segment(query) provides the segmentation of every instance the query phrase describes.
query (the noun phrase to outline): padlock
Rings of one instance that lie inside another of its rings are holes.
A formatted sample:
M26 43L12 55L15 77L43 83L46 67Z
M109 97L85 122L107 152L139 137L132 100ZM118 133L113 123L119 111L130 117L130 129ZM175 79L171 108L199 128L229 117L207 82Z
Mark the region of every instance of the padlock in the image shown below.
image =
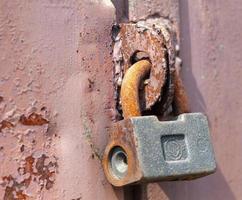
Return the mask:
M114 124L110 133L110 139L103 156L103 163L104 171L109 182L115 186L121 186L140 183L162 181L185 180L189 180L205 176L215 172L216 166L213 149L209 133L208 121L205 115L201 113L187 113L179 115L174 121L159 121L156 116L139 116L140 112L137 104L138 94L138 85L140 81L149 70L151 66L150 61L143 60L136 63L126 72L121 89L121 96L123 87L129 87L130 93L125 90L123 90L128 97L130 101L134 103L131 107L126 102L122 102L124 119ZM126 83L126 77L131 78L127 76L133 78L131 85ZM134 77L132 70L141 71Z

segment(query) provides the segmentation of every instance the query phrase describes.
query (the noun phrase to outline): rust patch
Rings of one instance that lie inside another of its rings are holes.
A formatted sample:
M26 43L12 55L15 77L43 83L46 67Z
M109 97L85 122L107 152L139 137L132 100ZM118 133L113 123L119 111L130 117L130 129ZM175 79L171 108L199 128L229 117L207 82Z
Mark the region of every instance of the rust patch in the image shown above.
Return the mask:
M4 182L8 182L6 183L13 185L11 186L7 186L5 190L5 194L4 195L3 200L27 200L28 198L28 196L22 192L24 191L20 189L22 186L21 184L17 183L17 181L11 176L6 176L2 178Z
M11 128L15 126L10 122L6 120L4 120L0 122L0 133L3 129L7 128Z
M115 29L113 58L115 66L114 73L116 95L115 96L117 103L117 110L121 113L122 108L120 100L120 88L124 75L128 69L133 63L135 54L142 52L141 57L149 57L149 61L153 64L150 71L150 76L144 77L148 79L144 81L144 89L141 93L140 97L140 108L142 112L148 112L153 109L154 105L158 104L162 104L161 107L165 107L160 112L161 115L170 106L173 100L174 90L173 79L171 78L173 75L175 67L175 43L176 39L175 32L171 23L167 20L158 19L160 20L149 19L135 23L123 23L119 25L119 32ZM164 88L166 84L168 87Z
M173 108L174 114L178 115L179 114L185 113L189 113L190 111L189 103L187 95L181 79L177 70L176 71L174 74L174 79L175 93L174 97Z
M108 180L112 185L120 187L121 186L132 184L142 180L143 176L143 174L140 167L138 158L137 153L137 139L133 133L134 132L133 128L134 128L131 120L129 119L125 119L123 120L118 122L114 124L113 125L111 129L109 142L105 149L102 162L105 174ZM111 154L113 148L118 147L116 146L123 148L127 155L128 170L126 176L120 179L115 177L112 172L109 162L110 158L110 152Z
M144 108L140 108L143 110L151 109L150 108L161 96L162 87L165 81L167 70L166 62L164 62L165 52L166 50L164 46L164 39L162 35L155 34L152 30L139 28L136 24L120 24L120 32L118 37L120 37L121 45L120 49L122 53L123 59L123 64L122 69L124 75L128 69L132 65L131 61L131 57L137 52L141 51L147 53L152 64L152 68L150 74L150 81L146 84L145 89L145 99L141 102L144 102Z
M30 114L27 118L25 115L23 115L20 117L19 122L23 124L24 125L31 126L40 125L38 126L42 125L47 124L50 122L47 119L43 118L43 116L41 114L34 113Z
M57 164L58 163L50 161L46 166L45 162L47 158L48 160L48 156L47 156L43 154L38 160L37 158L36 167L35 165L37 172L32 174L36 175L34 176L39 176L39 179L42 183L42 188L44 187L48 190L52 188L54 183L54 181L52 179L55 173L55 170L54 170L57 166Z
M33 181L40 185L40 190L44 189L48 190L52 188L54 183L56 170L58 166L57 163L56 159L48 161L49 157L44 154L43 154L38 158L34 158L31 154L31 156L26 157L24 166L18 168L18 177L15 178L11 176L12 175L2 177L3 182L2 186L6 187L5 188L4 200L27 200L29 195L25 194L25 189L29 187ZM18 178L21 177L21 179Z

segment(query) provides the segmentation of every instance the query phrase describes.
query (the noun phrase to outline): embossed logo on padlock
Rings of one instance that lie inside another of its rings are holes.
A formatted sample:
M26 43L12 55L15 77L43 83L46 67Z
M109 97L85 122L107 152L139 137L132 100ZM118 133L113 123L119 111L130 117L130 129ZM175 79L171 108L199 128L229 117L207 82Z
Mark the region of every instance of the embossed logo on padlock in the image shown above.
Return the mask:
M172 135L162 136L161 139L161 143L163 151L164 159L167 161L173 161L184 160L188 157L187 148L184 135L182 134L178 134L176 135Z

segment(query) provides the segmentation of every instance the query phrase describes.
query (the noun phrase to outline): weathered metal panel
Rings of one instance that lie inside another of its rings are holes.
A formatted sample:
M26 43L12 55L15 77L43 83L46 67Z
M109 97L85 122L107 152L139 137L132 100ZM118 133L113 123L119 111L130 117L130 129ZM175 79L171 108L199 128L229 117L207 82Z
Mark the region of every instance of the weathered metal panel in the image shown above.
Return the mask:
M0 112L1 117L0 150L0 199L6 199L47 199L122 199L122 191L113 189L107 182L103 174L101 165L98 158L106 143L106 129L111 122L113 105L111 48L110 28L114 18L114 9L108 0L93 1L59 0L39 0L33 1L1 0L0 5ZM139 0L140 6L131 3L139 2L134 0L123 7L130 7L130 13L123 9L124 15L134 21L140 18L159 16L171 19L175 24L179 21L177 13L180 6L181 28L181 54L183 61L182 75L190 97L192 110L205 112L209 118L218 166L218 171L214 175L192 182L174 182L148 185L148 199L184 199L233 200L242 198L242 177L240 172L242 168L242 135L240 134L242 126L242 105L240 87L242 81L240 77L242 73L241 59L242 44L241 40L242 14L242 5L239 0L224 1L216 0L199 0L195 2L191 0L174 1L164 1L156 0L144 2Z
M235 200L242 199L242 177L241 173L242 165L242 136L241 132L242 126L242 96L241 89L242 81L241 77L242 73L242 56L241 58L242 44L241 40L242 36L241 28L242 26L242 5L240 0L225 1L215 0L202 0L196 1L188 0L180 1L181 35L181 56L183 60L182 77L190 98L190 103L193 111L200 111L204 112L208 115L209 119L218 168L215 174L195 181L183 182L174 182L148 185L148 199L153 200L163 199L182 200Z
M122 199L121 190L114 190L106 180L101 165L100 156L106 142L106 130L111 122L113 98L112 83L111 37L110 32L112 24L115 18L114 9L110 1L104 0L97 1L55 0L20 1L16 0L2 0L0 4L0 113L1 120L0 147L0 198L5 200L42 199L74 200L83 199Z

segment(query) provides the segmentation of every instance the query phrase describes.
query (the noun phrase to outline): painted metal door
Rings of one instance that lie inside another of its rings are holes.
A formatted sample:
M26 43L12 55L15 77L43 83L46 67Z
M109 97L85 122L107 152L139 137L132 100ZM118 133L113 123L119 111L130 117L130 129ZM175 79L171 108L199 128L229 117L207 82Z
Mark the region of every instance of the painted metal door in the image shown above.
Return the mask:
M171 19L180 29L181 56L183 61L182 76L189 95L192 111L201 111L208 114L218 167L216 174L194 181L157 183L147 185L147 199L194 200L204 199L219 200L242 200L242 174L242 137L241 133L242 121L241 80L242 70L241 60L242 43L241 20L242 6L239 0L223 1L200 0L196 1L188 0L121 1L97 0L38 0L34 1L2 0L0 5L0 133L0 199L9 200L37 199L80 200L105 200L124 199L123 189L111 187L104 176L100 159L107 141L107 131L113 120L115 105L114 101L111 28L116 19L120 21L136 20L149 17L163 17Z

